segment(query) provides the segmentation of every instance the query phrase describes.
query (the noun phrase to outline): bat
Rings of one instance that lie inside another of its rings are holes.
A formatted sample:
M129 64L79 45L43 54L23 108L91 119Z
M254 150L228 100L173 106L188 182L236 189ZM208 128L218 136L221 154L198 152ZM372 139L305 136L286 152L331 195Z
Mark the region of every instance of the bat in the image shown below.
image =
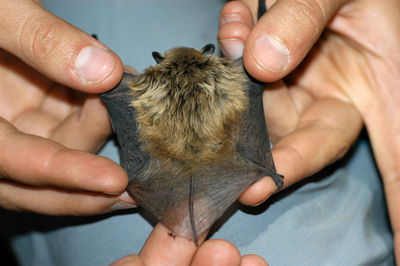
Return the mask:
M283 184L283 176L277 173L273 162L264 114L262 98L263 84L249 76L243 66L242 59L234 61L213 55L215 48L211 43L198 50L193 48L181 47L172 48L164 53L152 52L157 65L148 67L142 74L135 75L124 73L122 80L116 87L100 96L108 110L113 129L120 145L120 164L127 172L129 179L127 191L140 205L152 213L168 228L175 234L193 240L197 246L199 236L205 232L241 194L246 188L265 176L270 176L278 188Z

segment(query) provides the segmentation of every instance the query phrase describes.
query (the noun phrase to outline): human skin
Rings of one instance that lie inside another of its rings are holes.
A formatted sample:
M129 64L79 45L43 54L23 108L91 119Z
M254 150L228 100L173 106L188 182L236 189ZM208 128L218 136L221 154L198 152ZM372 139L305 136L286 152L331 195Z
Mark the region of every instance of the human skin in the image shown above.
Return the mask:
M0 73L1 77L0 92L0 146L2 151L0 155L0 205L6 209L31 211L48 214L92 214L106 211L126 197L123 192L127 182L126 174L117 164L106 158L96 156L90 153L97 151L109 136L111 129L105 108L94 94L111 88L117 84L122 75L123 67L119 58L102 44L78 29L46 11L36 1L0 1L0 29ZM97 59L91 60L90 55ZM72 91L67 86L77 90Z
M347 149L343 144L350 145L360 129L361 121L365 124L372 146L375 158L383 181L394 238L396 261L400 264L400 155L400 140L398 136L400 125L396 117L400 110L400 94L398 90L400 83L400 2L395 0L381 2L370 0L337 1L329 0L279 0L267 2L270 10L255 24L254 20L257 1L236 1L228 3L221 12L220 27L218 38L226 56L234 58L243 54L245 66L249 73L258 79L267 82L273 82L285 77L285 83L279 82L273 85L274 89L266 89L265 96L266 116L276 143L272 151L278 171L285 175L285 187L286 187L317 171L342 155ZM271 196L271 185L261 180L242 195L240 200L247 204L256 204ZM318 142L327 130L336 135L328 145ZM296 166L295 170L286 168L289 163ZM347 117L353 117L352 121L342 119ZM300 134L308 130L306 136ZM315 136L308 140L307 136ZM259 52L269 50L263 54Z

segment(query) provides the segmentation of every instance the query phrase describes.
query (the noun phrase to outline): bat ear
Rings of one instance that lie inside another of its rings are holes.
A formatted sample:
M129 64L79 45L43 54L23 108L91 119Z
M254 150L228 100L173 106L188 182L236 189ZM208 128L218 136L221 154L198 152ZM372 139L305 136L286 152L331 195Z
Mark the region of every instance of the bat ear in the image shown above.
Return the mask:
M159 52L153 51L152 54L153 57L157 63L157 64L161 63L164 59L164 57L162 57L162 56Z
M215 45L213 44L208 44L205 46L201 49L200 48L200 52L201 52L205 55L209 54L213 54L215 50Z

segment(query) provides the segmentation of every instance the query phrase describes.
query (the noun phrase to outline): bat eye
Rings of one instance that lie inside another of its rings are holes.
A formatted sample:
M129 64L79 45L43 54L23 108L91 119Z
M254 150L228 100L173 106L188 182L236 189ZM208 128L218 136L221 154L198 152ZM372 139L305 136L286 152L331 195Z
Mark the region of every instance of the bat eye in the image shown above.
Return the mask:
M153 50L152 55L155 60L157 64L161 63L164 59L161 54L155 51L154 52Z
M215 50L215 45L213 44L207 44L207 45L203 47L200 51L205 55L209 54L213 54Z

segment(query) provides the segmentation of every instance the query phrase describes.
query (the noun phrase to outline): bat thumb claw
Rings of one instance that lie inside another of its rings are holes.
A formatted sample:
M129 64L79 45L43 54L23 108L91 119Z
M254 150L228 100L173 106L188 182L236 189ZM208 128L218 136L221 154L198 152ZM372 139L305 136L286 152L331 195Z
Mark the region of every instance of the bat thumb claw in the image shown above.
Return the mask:
M283 180L284 176L280 174L277 173L271 176L271 177L274 182L276 185L278 189L282 187L284 182L283 182L282 178Z

